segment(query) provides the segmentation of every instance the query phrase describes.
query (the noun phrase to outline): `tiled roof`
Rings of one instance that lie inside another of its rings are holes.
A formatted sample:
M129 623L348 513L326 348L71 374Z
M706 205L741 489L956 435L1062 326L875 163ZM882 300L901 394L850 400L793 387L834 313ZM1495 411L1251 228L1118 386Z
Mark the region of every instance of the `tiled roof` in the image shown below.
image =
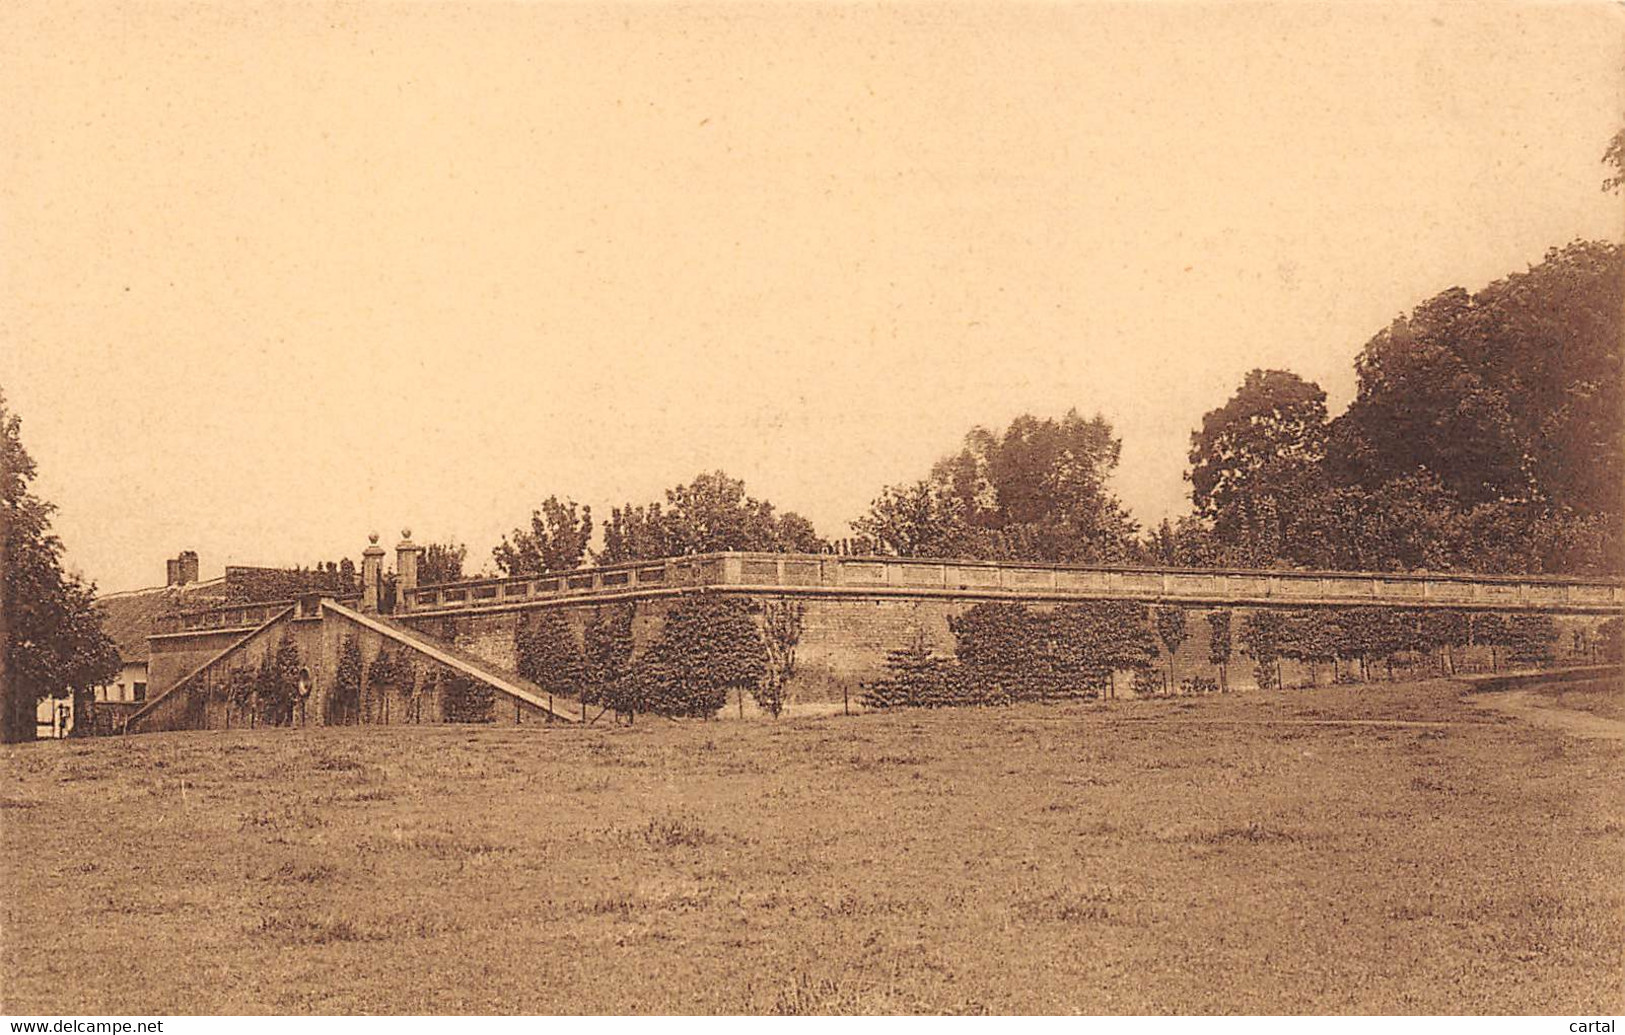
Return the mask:
M224 578L179 587L169 586L104 595L96 602L103 615L103 629L112 639L124 663L145 662L149 660L148 637L154 632L156 617L182 607L205 607L224 598Z

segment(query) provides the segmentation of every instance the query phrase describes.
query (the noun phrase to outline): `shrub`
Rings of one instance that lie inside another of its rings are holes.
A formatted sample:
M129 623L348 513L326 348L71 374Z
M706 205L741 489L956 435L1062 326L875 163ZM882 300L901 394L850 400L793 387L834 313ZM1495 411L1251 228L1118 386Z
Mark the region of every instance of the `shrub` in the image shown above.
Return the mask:
M1208 694L1217 692L1219 688L1218 682L1210 677L1194 676L1182 680L1180 686L1181 693L1188 695Z

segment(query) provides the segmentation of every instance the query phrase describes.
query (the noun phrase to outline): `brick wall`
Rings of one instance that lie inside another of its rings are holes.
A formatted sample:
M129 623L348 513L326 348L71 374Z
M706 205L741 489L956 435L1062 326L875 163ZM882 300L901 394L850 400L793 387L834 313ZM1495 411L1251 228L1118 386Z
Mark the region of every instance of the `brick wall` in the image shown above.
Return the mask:
M942 656L952 657L954 642L947 620L974 605L970 600L844 595L805 598L804 628L797 654L797 674L787 689L792 703L840 701L845 692L857 697L864 683L882 677L887 652L905 645L921 631ZM407 615L402 620L431 634L444 637L445 622L454 622L460 631L459 645L507 669L515 666L516 629L535 608L472 616ZM1207 608L1187 608L1186 638L1175 659L1174 678L1181 681L1195 675L1219 681L1221 672L1209 662L1210 627ZM1241 628L1250 609L1234 608L1231 621L1232 658L1228 668L1228 685L1235 690L1256 689L1255 664L1241 649ZM1593 635L1604 616L1558 615L1557 661L1589 662L1590 658L1574 651L1573 633L1577 630ZM638 601L633 638L640 651L656 636L671 598ZM1332 683L1334 666L1282 660L1281 671L1287 687ZM1492 660L1487 647L1454 651L1458 672L1488 671ZM587 602L558 606L579 639L594 608L604 605ZM1125 673L1117 679L1118 694L1129 695L1129 679ZM1159 642L1158 671L1166 672L1168 659ZM1037 610L1049 610L1053 605L1038 605ZM1411 675L1430 674L1419 669Z

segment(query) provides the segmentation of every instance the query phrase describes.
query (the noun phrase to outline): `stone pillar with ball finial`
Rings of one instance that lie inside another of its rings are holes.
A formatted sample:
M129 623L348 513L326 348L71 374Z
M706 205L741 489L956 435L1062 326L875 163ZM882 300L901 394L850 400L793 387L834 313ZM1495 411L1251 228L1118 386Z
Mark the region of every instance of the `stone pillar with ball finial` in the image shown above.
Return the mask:
M385 553L384 549L378 546L378 533L370 533L369 538L369 545L362 553L362 590L361 611L373 614L378 612L382 570L381 563Z
M397 556L396 575L396 611L409 611L411 604L410 591L415 589L418 583L419 558L425 548L411 541L411 529L402 529L402 540L396 547Z

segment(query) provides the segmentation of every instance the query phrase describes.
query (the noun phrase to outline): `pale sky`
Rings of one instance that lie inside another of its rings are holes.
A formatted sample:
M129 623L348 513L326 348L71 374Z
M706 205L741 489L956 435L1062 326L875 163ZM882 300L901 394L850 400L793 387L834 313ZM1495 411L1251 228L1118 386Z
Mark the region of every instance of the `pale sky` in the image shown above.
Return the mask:
M1352 397L1354 354L1393 316L1452 284L1475 289L1578 237L1622 237L1622 198L1601 193L1603 148L1625 117L1625 16L1606 5L771 5L63 4L10 0L0 18L0 385L18 414L72 567L111 591L162 583L165 557L196 548L206 578L227 563L292 564L359 554L369 531L467 542L474 566L548 494L572 495L602 513L718 467L838 537L885 484L918 478L975 423L1000 426L1019 413L1104 412L1124 439L1116 490L1145 525L1184 511L1189 431L1256 366L1289 368L1325 386L1335 413Z

